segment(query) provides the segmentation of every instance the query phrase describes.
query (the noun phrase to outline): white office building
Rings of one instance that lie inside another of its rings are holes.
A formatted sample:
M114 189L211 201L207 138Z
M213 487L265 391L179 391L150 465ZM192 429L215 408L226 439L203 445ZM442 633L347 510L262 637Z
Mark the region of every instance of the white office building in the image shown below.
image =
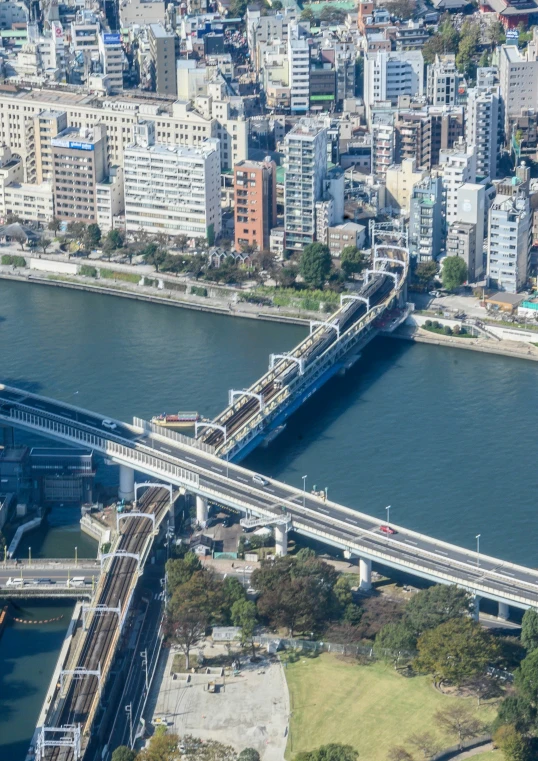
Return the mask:
M220 149L218 139L210 138L195 148L155 143L155 123L149 120L140 122L134 126L134 142L125 149L124 158L125 218L127 233L142 229L151 234L186 235L190 238L207 238L211 245L221 230L220 178Z
M284 204L285 212L285 249L301 251L305 245L314 242L316 235L316 202L322 200L327 169L327 131L322 122L315 119L304 118L299 121L286 136L284 144L285 164Z
M500 90L504 108L505 132L509 133L509 117L520 115L522 109L535 109L538 101L538 71L537 48L536 44L530 43L525 52L521 52L516 45L501 45L499 59L499 72Z
M294 24L289 27L288 48L289 80L290 92L290 102L292 114L306 113L309 108L310 51L310 47L303 30L300 26Z
M532 229L532 215L527 191L514 185L513 195L497 195L489 211L489 229L487 267L487 275L490 286L512 293L518 292L525 286L528 276Z
M110 33L102 32L99 37L99 55L103 73L109 80L111 90L117 92L123 90L123 52L120 33Z
M443 172L442 179L445 196L445 212L447 227L458 218L458 190L464 183L474 183L476 179L476 153L474 145L468 146L462 141L453 149L440 150L440 162Z
M413 51L391 52L383 50L369 53L365 57L364 82L364 99L367 119L370 123L370 114L372 106L376 103L388 101L396 104L400 96L423 96L424 61L421 51Z
M466 141L468 145L474 144L476 148L476 174L480 177L496 178L502 131L500 93L499 85L484 87L477 86L468 90L468 95L466 115Z

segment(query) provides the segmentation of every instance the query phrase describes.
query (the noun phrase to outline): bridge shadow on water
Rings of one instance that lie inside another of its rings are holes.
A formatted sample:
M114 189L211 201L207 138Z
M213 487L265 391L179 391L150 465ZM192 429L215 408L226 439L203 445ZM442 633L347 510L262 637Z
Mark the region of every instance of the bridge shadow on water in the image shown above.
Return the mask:
M245 467L260 471L276 478L285 470L289 472L290 467L295 459L308 450L313 442L321 443L334 450L341 445L327 430L339 418L345 415L352 406L369 403L365 396L368 390L385 374L397 370L399 361L414 344L390 338L376 338L364 348L359 359L353 367L342 376L337 375L332 378L300 407L287 421L286 429L266 448L259 447L244 460Z
M0 377L0 381L3 385L10 386L29 393L40 394L43 387L43 384L38 381L23 378L11 377L4 378Z

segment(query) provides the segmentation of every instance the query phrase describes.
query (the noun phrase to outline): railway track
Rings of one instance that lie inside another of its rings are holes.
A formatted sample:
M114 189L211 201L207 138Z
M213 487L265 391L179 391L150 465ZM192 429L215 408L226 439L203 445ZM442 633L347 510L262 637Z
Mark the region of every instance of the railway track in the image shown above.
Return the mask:
M329 328L320 327L314 340L309 346L303 346L303 341L292 353L295 357L303 359L307 367L320 353L337 340L336 332ZM231 436L246 423L249 418L258 411L259 401L255 398L246 398L245 402L227 417L220 416L214 422L225 425L227 438ZM360 302L351 302L341 307L326 319L330 322L338 321L341 334L361 317L366 311L366 305ZM370 308L381 303L392 289L392 280L381 272L378 276L361 290L361 294L370 299ZM281 390L277 383L278 375L257 390L265 405ZM224 442L223 432L217 429L209 429L202 435L201 440L205 443L217 448ZM287 363L283 360L280 375L285 375L288 369Z
M113 656L115 642L119 634L119 620L117 614L111 612L93 616L80 654L77 660L76 666L92 671L109 666ZM56 723L57 727L80 724L84 728L90 718L99 694L99 680L97 676L89 675L71 682ZM133 579L133 575L137 573L137 561L133 558L114 557L105 576L102 588L95 603L109 607L120 607L123 615ZM143 518L134 518L126 524L118 549L137 554L141 552L147 539L153 528L153 523ZM146 491L138 502L137 508L139 512L154 513L158 519L169 506L169 490L151 488ZM57 747L48 748L45 757L46 761L74 761L73 749Z

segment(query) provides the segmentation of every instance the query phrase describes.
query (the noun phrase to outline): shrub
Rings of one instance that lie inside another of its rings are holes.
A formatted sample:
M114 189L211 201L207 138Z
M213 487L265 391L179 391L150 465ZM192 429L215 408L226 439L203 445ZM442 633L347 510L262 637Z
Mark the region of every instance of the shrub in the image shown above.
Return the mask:
M430 328L432 327L432 321L429 319L428 318L425 322L425 327Z
M448 336L450 336L454 333L453 332L450 326L444 326L443 329L443 333Z
M12 265L19 268L26 267L27 263L25 258L23 256L11 255L2 255L1 261L2 265Z
M207 297L208 293L207 288L200 286L192 286L190 290L191 294L203 297Z
M121 280L134 283L139 283L140 279L140 275L130 273L115 271L108 269L100 269L100 277L106 279L112 279Z
M96 268L92 266L88 265L81 265L79 270L79 274L83 276L95 278L97 277L98 272Z
M452 331L453 335L460 335L462 332L461 326L457 325L453 327Z

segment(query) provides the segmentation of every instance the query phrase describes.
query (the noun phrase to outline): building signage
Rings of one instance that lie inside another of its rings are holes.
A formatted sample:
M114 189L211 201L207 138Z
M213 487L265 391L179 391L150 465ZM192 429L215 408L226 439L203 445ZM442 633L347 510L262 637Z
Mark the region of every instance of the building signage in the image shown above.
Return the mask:
M121 34L117 33L103 33L103 41L105 45L117 44L121 44L122 41Z
M94 151L94 145L91 143L83 142L69 141L68 147L71 149L90 151Z

